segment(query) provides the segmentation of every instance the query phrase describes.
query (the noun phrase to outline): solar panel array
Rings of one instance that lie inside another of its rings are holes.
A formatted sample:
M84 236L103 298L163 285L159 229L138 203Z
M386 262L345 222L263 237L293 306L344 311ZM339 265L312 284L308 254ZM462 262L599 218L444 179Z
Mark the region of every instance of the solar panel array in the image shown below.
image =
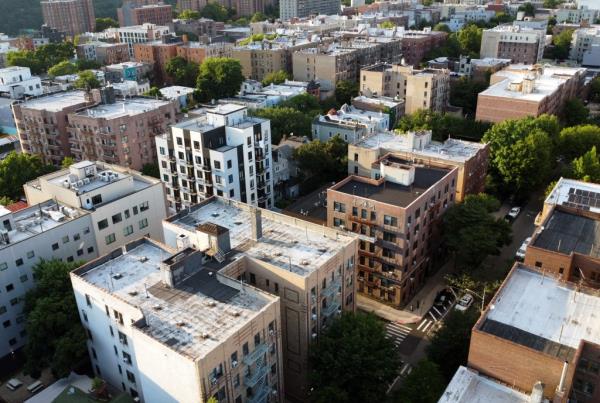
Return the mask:
M590 211L590 208L600 208L600 193L591 191L584 190L580 189L570 188L569 190L568 201L564 202L563 205L579 209L586 210Z

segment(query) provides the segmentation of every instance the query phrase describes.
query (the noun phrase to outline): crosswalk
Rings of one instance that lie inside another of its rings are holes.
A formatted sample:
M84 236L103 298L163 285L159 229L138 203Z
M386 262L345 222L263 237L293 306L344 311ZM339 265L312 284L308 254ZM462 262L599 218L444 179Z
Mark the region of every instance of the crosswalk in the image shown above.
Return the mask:
M386 336L393 340L394 344L398 347L406 338L410 333L413 329L411 327L394 322L389 322L386 326Z
M423 333L427 333L427 332L437 320L434 316L434 319L431 319L425 318L421 321L417 327L417 330Z

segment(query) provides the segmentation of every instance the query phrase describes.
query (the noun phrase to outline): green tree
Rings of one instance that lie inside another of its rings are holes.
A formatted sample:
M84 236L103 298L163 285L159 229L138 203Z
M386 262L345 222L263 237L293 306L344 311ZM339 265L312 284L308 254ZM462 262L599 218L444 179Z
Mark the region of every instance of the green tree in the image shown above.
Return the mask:
M74 46L72 42L64 42L60 43L51 43L40 46L34 51L34 56L39 62L45 70L65 60L71 60L74 56Z
M230 58L208 58L201 64L197 82L197 86L200 100L206 102L215 99L231 97L237 94L240 90L241 85L244 80L242 72L242 68L239 60Z
M178 16L179 19L186 20L196 20L200 19L201 15L198 11L190 10L183 10Z
M162 93L161 93L159 88L154 86L144 93L145 96L162 98Z
M214 2L210 2L200 11L201 17L213 19L213 20L223 22L227 21L229 17L229 13L226 7Z
M75 62L76 68L77 71L81 71L93 69L100 69L101 66L100 63L95 60L79 59L78 58Z
M379 28L386 29L392 29L396 27L396 23L395 25L392 21L387 20L379 24Z
M474 57L479 55L481 45L482 35L483 30L474 24L467 24L461 29L457 33L457 38L463 53L468 54Z
M7 206L14 203L15 201L11 199L10 198L5 196L1 196L0 199L0 205L5 206Z
M303 93L295 96L284 101L279 104L279 106L292 108L303 112L312 119L314 117L320 113L320 104L316 97L312 95L307 93Z
M345 313L339 318L333 321L327 330L322 334L310 353L311 372L310 377L313 389L311 400L317 403L367 402L384 401L387 388L396 376L400 361L392 341L386 337L383 323L372 314L354 313Z
M543 115L538 119L530 117L517 120L506 120L496 124L483 136L483 141L490 145L490 172L498 182L502 189L516 195L522 195L542 185L553 166L554 154L553 136L548 131L557 131L558 122L556 118Z
M147 163L142 166L142 168L141 173L144 175L149 176L160 179L160 172L158 164L154 163Z
M23 195L23 185L27 182L47 173L52 172L55 168L51 166L45 165L37 155L11 152L5 159L0 161L0 196L5 196L13 200L16 200Z
M59 260L41 260L33 269L36 279L36 287L25 295L24 312L27 318L26 327L28 338L25 348L26 361L24 371L37 377L43 369L49 366L55 377L62 377L67 375L87 359L86 335L81 324L69 275L69 273L80 264L63 262Z
M555 9L553 8L558 8L559 5L563 3L563 1L559 0L544 0L543 5L544 8L550 8Z
M52 67L48 70L48 74L52 77L54 77L66 75L73 74L77 72L77 66L69 61L65 60Z
M271 128L271 140L272 144L278 144L280 141L283 135L287 135L310 136L312 119L299 110L287 107L271 107L255 110L253 113L255 116L270 120Z
M477 104L478 94L483 91L488 87L488 83L480 80L474 80L466 77L462 77L459 79L451 82L450 93L450 104L456 106L462 107L466 116L470 117L474 117L475 115Z
M195 87L199 72L199 67L197 63L187 61L184 57L176 56L168 61L165 67L166 72L176 85L179 85L189 87Z
M397 392L392 400L399 403L437 403L445 389L446 381L440 371L438 365L428 360L421 360L414 368L402 383L401 389Z
M75 163L75 161L73 157L64 157L61 163L61 168L68 168Z
M16 66L27 67L31 69L32 74L41 74L45 69L45 67L40 60L35 57L35 53L32 51L21 50L19 51L11 51L7 53L7 66Z
M435 31L445 32L449 34L452 33L452 32L448 25L443 23L437 23L433 28L434 32Z
M552 57L556 59L567 59L569 56L569 52L571 44L572 36L574 31L570 29L561 31L558 35L554 35L552 39L553 46L552 51Z
M492 26L496 26L502 24L511 23L514 19L515 18L511 15L503 12L498 12L490 21L490 22Z
M564 156L566 159L571 160L582 155L593 147L600 149L600 127L587 124L589 125L583 125L565 128L559 133L557 149L560 155Z
M595 145L592 149L573 161L571 165L572 177L587 182L600 183L600 164Z
M318 180L324 182L338 180L346 175L347 171L347 145L338 135L325 142L317 140L302 145L294 151L293 158L297 162L300 169L308 178L318 178Z
M519 7L518 10L519 11L524 11L526 16L531 16L532 18L535 14L535 8L531 3L527 2Z
M339 105L350 104L352 99L358 95L359 89L359 85L356 81L342 80L336 84L335 91L335 96L336 100Z
M241 17L239 18L233 22L233 25L238 26L248 26L249 24L249 20L245 17Z
M281 70L273 72L267 74L262 81L263 86L267 86L271 84L271 83L275 84L279 84L283 83L288 79L290 78L289 74L285 71Z
M479 317L479 312L476 310L470 310L463 312L453 310L448 315L443 325L433 336L427 349L427 356L429 360L437 364L446 381L449 382L460 365L466 365L468 356L471 333L472 328Z
M590 86L589 100L592 102L600 102L600 77L596 77L591 81Z
M250 21L253 23L264 21L268 19L268 18L266 15L261 12L256 12L252 17Z
M103 18L96 18L95 23L95 32L102 32L107 29L110 28L119 28L119 24L118 21L114 20L113 18L105 17Z
M92 89L99 88L101 85L94 72L90 70L86 70L78 73L78 77L73 84L75 88L82 89L90 90Z
M583 124L587 122L589 117L589 110L581 100L577 98L573 98L566 101L563 107L562 118L564 125L568 127Z
M485 195L468 195L463 202L450 207L444 216L443 223L443 231L445 244L455 257L455 265L463 269L473 270L481 263L486 256L499 254L501 247L510 243L511 239L511 226L501 218L497 219L490 214L491 206L489 196Z
M396 127L400 132L404 132L418 130L432 130L433 138L439 141L445 141L450 135L454 138L461 138L473 141L479 141L487 130L491 127L491 123L470 120L456 117L451 115L446 115L426 110L420 110L412 114L403 116L399 121Z

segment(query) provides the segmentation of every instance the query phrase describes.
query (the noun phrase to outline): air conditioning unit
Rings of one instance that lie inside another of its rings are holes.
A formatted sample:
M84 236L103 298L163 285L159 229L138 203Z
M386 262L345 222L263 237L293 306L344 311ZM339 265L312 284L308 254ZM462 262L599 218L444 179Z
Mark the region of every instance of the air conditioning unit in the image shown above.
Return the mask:
M273 336L275 333L273 329L269 330L269 335Z
M238 362L234 360L233 360L231 364L232 366L232 368L236 368L238 366Z

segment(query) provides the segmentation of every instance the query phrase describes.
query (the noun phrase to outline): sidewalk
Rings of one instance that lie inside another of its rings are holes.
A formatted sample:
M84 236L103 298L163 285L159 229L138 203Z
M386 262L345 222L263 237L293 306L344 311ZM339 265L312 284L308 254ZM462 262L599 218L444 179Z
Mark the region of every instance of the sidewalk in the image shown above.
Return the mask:
M383 304L359 294L357 298L357 308L363 311L370 312L386 320L405 324L418 323L427 313L432 306L437 295L446 285L444 277L453 269L451 260L438 270L426 283L423 287L407 305L405 309L399 310ZM413 309L410 309L411 305Z

